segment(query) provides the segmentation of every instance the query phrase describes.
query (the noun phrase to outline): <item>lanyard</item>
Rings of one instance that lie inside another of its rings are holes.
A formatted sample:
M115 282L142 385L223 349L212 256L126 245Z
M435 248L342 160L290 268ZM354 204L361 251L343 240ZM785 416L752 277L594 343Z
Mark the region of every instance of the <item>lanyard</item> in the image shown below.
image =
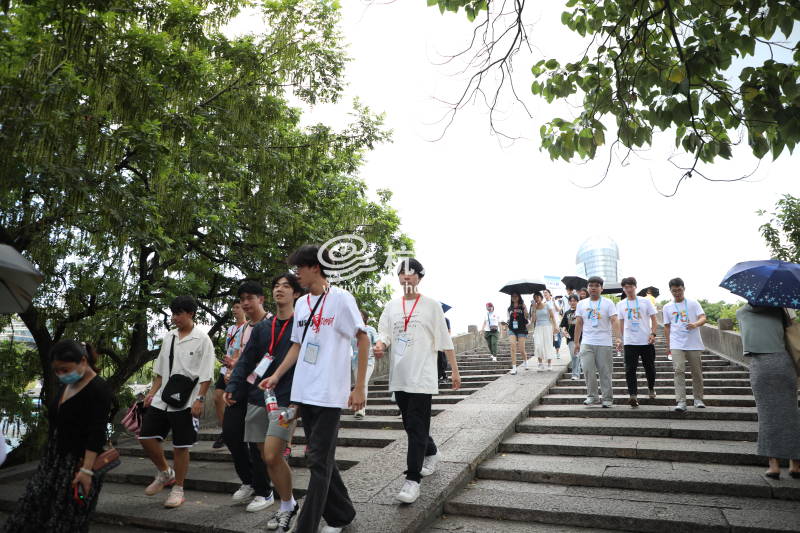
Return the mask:
M676 302L675 300L674 304L676 312L676 319L675 324L679 323L681 320L681 315L677 300ZM688 303L686 299L684 299L685 311L687 322L689 321L688 307Z
M247 325L247 322L246 322L240 326L231 334L229 339L227 342L226 348L230 348L231 344L233 343L235 339L237 334Z
M628 318L629 320L633 320L629 303L630 299L626 299L626 303L628 314ZM636 320L638 320L640 315L639 314L638 296L635 301L636 305L635 306Z
M327 287L323 294L320 298L322 299L322 304L318 315L314 315L316 308L320 301L319 299L312 310L310 302L310 293L307 297L307 303L310 313L309 319L313 324L316 333L319 333L320 330L322 317L325 303L328 293Z
M410 313L406 316L405 298L402 298L402 303L404 319L404 332L407 331L407 327L413 314L421 295L418 294Z
M602 297L597 299L599 300L598 301L596 309L594 309L594 320L599 320L600 318L600 313L599 313L602 301ZM590 310L591 308L591 304L589 304L590 306Z
M271 340L268 352L271 356L273 353L273 349L275 345L280 343L282 337L287 326L293 319L293 315L288 319L287 319L281 328L278 336L277 343L275 340L275 328L277 320L277 317L274 318L272 322L271 333Z

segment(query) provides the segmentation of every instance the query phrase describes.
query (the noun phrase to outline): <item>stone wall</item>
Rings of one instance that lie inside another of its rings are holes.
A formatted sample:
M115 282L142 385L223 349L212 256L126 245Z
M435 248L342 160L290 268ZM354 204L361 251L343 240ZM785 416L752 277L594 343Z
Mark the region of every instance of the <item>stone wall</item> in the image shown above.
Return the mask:
M749 359L743 355L743 348L740 334L731 330L723 330L714 325L706 324L700 328L701 336L706 349L731 361L749 368Z

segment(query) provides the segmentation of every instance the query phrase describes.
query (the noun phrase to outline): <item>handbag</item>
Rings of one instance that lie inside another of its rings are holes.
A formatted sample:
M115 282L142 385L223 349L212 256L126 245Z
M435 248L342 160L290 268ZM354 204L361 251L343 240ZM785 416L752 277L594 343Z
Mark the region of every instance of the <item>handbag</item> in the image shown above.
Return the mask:
M103 475L114 468L115 468L121 464L120 455L119 451L111 445L107 450L97 455L93 464L92 469L96 475Z
M785 320L785 341L786 349L790 356L791 356L796 368L798 376L800 376L800 324L792 320L788 313L784 312Z
M144 404L140 401L136 401L129 409L121 421L122 425L130 432L134 434L138 437L140 434L144 411Z
M169 378L162 392L161 399L168 405L175 408L182 408L187 404L193 390L198 381L198 378L192 379L187 376L180 374L172 374L174 358L174 353L175 335L173 335L170 349L169 362Z

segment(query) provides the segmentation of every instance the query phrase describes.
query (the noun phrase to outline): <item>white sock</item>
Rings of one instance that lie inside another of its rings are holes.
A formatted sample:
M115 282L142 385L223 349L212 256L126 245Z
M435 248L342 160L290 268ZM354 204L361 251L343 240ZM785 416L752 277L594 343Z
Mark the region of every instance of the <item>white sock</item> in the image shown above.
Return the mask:
M289 501L285 501L281 500L280 509L281 512L294 510L296 503L296 502L293 496Z

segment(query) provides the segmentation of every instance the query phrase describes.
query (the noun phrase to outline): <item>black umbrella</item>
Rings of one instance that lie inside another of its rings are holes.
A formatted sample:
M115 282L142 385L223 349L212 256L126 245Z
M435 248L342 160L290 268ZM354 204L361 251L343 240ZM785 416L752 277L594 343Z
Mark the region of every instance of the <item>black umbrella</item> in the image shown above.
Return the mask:
M445 313L451 309L452 307L442 302L439 303L441 304L443 311L443 313Z
M11 246L7 245L0 245L0 313L4 314L21 313L28 309L37 287L43 281L44 277L33 265Z
M638 292L637 295L643 297L647 296L647 292L649 289L652 293L654 297L658 297L660 294L660 292L658 288L651 286L647 287L646 287Z
M560 281L569 289L578 290L587 287L587 280L581 277L577 276L564 276Z
M547 288L546 284L538 280L526 279L508 281L500 290L500 292L507 294L517 293L521 295L526 294L531 294L538 291L541 291Z
M620 283L606 283L603 287L601 294L621 294L624 292Z

